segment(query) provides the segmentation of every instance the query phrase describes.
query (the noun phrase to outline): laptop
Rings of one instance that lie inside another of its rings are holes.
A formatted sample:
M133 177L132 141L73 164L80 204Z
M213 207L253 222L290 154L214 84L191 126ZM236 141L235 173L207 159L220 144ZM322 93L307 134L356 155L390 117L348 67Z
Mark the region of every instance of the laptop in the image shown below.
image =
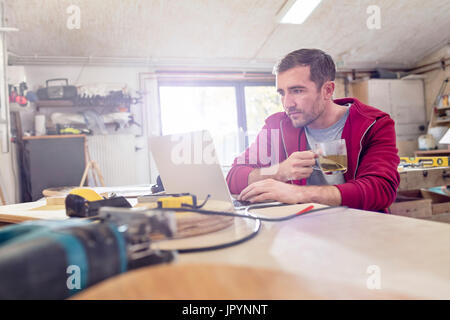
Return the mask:
M161 178L166 193L190 193L196 195L198 199L205 199L209 195L211 200L218 200L230 203L230 208L241 209L251 205L256 207L258 205L245 201L241 202L233 199L230 193L214 148L213 140L210 133L206 130L161 136L152 136L149 141L152 154Z

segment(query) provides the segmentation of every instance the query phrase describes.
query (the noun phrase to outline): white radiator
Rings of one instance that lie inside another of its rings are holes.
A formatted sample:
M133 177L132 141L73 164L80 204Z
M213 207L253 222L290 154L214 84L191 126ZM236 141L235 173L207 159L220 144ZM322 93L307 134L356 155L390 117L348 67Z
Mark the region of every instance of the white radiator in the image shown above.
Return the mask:
M120 186L137 184L136 161L136 154L135 147L136 143L135 136L131 134L121 134L119 135L96 135L87 137L88 145L88 149L91 159L97 162L105 182L105 186ZM89 175L89 185L92 186L94 185L91 172ZM98 184L100 183L97 178Z

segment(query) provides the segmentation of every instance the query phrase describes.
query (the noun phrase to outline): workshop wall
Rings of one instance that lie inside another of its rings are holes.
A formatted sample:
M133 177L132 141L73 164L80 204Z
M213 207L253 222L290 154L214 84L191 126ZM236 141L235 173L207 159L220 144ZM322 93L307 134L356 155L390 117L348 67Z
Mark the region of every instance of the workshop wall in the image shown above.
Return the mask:
M17 155L14 144L10 144L10 149L9 153L0 153L0 186L3 192L4 197L7 204L12 204L20 202L19 191L19 182L18 175L19 173L16 158L17 160Z
M74 85L107 84L126 84L130 92L134 95L135 91L139 91L140 87L139 80L139 73L149 71L145 68L131 67L112 67L90 66L43 66L27 65L25 68L26 79L30 90L36 91L39 86L44 86L46 80L54 78L68 78L69 84ZM136 151L136 164L130 164L130 166L135 165L137 172L137 179L136 184L145 184L150 183L148 147L145 132L148 132L147 128L142 129L136 126L131 127L120 131L120 133L132 133L139 136L136 139L136 146L142 150ZM147 124L143 105L133 105L130 110L135 116L135 121L145 127ZM33 116L23 118L24 131L28 128L33 128ZM58 112L61 110L56 110L49 108L41 108L40 112L48 115L52 112Z
M429 72L424 74L425 78L424 81L425 87L426 113L428 122L430 119L431 109L435 99L438 93L442 83L445 78L450 76L450 67L448 67L444 70L440 69ZM435 51L428 55L416 65L419 66L438 61L443 58L450 58L450 43L440 49ZM437 64L432 66L432 67L437 66Z
M346 97L345 92L345 88L344 79L340 78L336 78L338 79L335 79L335 86L334 99L342 98Z

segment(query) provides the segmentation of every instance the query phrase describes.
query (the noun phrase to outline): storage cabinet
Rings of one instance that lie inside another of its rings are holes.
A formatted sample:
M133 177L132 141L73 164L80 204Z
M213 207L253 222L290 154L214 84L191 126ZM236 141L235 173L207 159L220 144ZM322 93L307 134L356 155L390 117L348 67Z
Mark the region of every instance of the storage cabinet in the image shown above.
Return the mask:
M397 140L415 140L426 131L426 113L423 80L371 79L363 81L352 83L353 96L362 102L377 108L389 114L395 122Z
M79 185L85 168L85 135L65 136L56 136L24 137L22 141L21 160L21 178L22 184L21 188L22 202L35 201L43 197L42 192L46 188L70 186L75 186Z

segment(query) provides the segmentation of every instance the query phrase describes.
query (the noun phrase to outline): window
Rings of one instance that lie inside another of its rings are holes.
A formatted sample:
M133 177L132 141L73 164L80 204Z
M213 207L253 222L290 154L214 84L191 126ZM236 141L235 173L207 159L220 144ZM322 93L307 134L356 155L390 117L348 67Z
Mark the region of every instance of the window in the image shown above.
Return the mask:
M159 93L161 116L161 129L162 135L202 130L206 129L211 132L218 157L221 164L225 168L230 167L234 158L253 142L257 134L264 124L265 118L272 114L283 110L273 82L214 81L182 82L166 82L162 81L159 85ZM244 137L247 131L248 138Z
M162 125L162 135L192 131L207 130L211 133L219 160L221 164L230 164L239 152L237 112L235 88L232 86L222 86L218 87L206 86L160 86L161 125Z
M245 105L247 125L248 140L250 143L255 140L257 133L260 131L264 124L264 120L273 113L283 111L279 95L276 91L274 86L264 86L245 86Z

